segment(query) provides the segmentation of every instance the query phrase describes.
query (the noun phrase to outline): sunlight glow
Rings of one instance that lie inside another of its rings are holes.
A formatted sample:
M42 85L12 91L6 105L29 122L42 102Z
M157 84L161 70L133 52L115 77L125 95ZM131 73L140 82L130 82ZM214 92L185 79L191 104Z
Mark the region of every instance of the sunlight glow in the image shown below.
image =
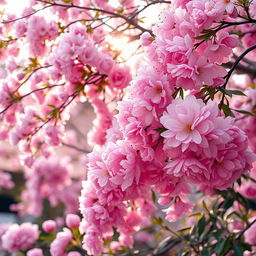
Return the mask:
M7 4L5 8L8 13L10 13L14 14L18 16L20 16L22 12L24 9L25 8L29 6L29 2L31 1L28 0L6 0Z

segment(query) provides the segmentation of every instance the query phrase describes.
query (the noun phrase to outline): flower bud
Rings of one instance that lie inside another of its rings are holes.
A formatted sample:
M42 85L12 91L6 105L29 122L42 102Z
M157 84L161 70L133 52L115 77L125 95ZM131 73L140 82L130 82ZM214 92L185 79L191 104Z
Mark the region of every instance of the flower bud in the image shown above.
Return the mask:
M78 215L72 214L68 214L66 218L66 223L67 227L71 228L78 227L79 227L80 223L80 217Z
M49 233L55 230L56 228L56 222L53 220L48 220L44 222L43 221L42 227L45 232Z

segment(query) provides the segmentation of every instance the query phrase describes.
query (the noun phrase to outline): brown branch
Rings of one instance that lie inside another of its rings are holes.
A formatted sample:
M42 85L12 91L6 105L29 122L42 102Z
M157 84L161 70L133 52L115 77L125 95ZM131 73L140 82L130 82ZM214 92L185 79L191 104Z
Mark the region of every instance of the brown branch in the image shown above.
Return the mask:
M247 225L247 227L240 232L238 238L236 239L240 239L243 235L252 225L256 223L256 219L254 219L251 223Z
M42 66L37 68L33 70L23 82L17 87L13 93L17 92L21 87L23 85L32 77L32 75L36 73L37 71L42 69L45 68L51 67L51 65L46 65L48 66Z
M80 152L88 154L89 153L91 152L84 149L82 149L74 145L63 142L62 141L62 145L66 147L68 147Z
M17 103L24 98L36 92L41 91L46 89L50 89L54 87L61 86L63 86L63 84L57 84L55 85L51 85L44 87L36 89L28 93L21 96L20 95L19 101L13 102L12 102L0 112L0 115L4 113L6 111L12 106Z
M251 66L245 66L241 64L238 64L235 69L236 73L239 74L246 74L253 78L255 78L256 74L256 69L254 68L249 67ZM232 62L228 62L222 65L222 66L226 68L233 68L231 67L235 64Z
M131 25L140 30L143 32L149 32L153 37L153 33L152 31L141 26L134 20L129 18L124 15L107 10L101 9L99 8L85 7L72 4L69 5L67 4L54 3L43 0L36 0L39 2L47 4L53 6L57 6L67 8L73 8L85 10L89 11L93 11L102 13L110 15L114 17L120 18L124 20Z
M224 85L221 86L225 89L225 88L232 74L236 68L239 64L240 61L250 52L256 49L256 45L254 45L250 47L243 52L236 60L233 64L227 75L224 77L226 80L224 84Z

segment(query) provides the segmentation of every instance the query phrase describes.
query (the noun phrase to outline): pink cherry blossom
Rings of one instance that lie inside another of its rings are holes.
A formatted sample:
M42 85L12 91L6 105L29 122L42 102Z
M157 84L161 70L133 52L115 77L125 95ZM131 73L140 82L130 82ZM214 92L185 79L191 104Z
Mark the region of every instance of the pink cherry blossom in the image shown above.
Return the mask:
M12 224L5 233L2 237L2 247L9 252L17 252L21 250L25 250L30 248L38 238L39 237L39 233L38 226L34 224L28 223L24 223L19 226L18 224Z
M109 74L109 82L111 87L114 88L119 89L123 89L128 86L129 83L131 79L130 71L128 67L121 67L117 65L115 65L111 70L111 71Z
M26 255L29 256L44 256L42 249L38 248L32 248L34 249L30 249L27 253Z
M45 232L49 233L55 230L56 228L56 222L53 220L47 220L43 222L42 227Z
M53 241L50 246L50 252L52 256L64 256L68 254L65 252L68 245L71 242L72 238L72 234L70 230L66 228L64 228L62 232L58 232L56 237Z

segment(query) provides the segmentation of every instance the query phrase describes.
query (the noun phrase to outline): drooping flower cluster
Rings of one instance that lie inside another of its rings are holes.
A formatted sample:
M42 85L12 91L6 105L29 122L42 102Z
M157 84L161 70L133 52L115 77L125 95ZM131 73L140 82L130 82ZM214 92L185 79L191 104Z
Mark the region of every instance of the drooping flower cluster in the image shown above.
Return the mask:
M142 41L147 53L147 57L144 64L126 91L126 95L122 101L118 103L116 119L108 133L108 142L102 149L93 151L88 157L88 178L83 184L83 188L80 200L80 208L84 218L82 226L85 232L84 241L84 248L92 255L100 255L103 249L102 239L106 238L112 232L112 226L116 227L120 235L119 240L120 245L131 246L132 236L136 229L130 233L123 230L121 226L125 226L126 220L133 210L129 205L134 203L137 207L137 199L141 200L142 194L153 189L159 193L159 203L166 207L166 220L174 221L192 210L193 206L185 195L191 193L190 184L195 184L197 188L209 193L213 193L215 189L224 190L231 186L241 175L249 171L255 158L248 146L248 140L244 132L237 127L231 118L225 118L220 112L223 102L219 105L212 101L200 99L192 95L183 96L184 90L199 90L203 87L207 88L217 88L225 83L226 69L219 64L227 62L232 51L238 44L238 36L230 34L228 30L217 33L215 40L210 40L206 43L200 41L199 37L206 29L210 29L216 21L228 19L228 15L234 10L234 5L221 4L217 1L207 1L203 2L195 1L177 1L176 6L162 14L162 20L154 27L155 40L148 35L143 37ZM143 218L138 214L139 218L134 218L137 226L141 225ZM125 244L123 239L124 235L130 242Z
M0 249L12 253L17 253L21 251L26 252L26 255L31 256L45 256L45 249L40 244L37 244L37 240L43 240L45 236L49 238L50 244L50 254L53 256L81 256L81 254L77 252L70 250L72 243L72 239L78 239L78 236L80 236L78 228L80 223L80 216L73 214L68 214L66 217L66 226L68 227L63 228L63 231L57 231L57 225L56 221L52 220L48 220L43 222L42 227L43 231L41 233L39 230L38 225L26 222L20 225L16 224L1 224L0 229ZM41 246L41 248L36 247L37 245ZM75 229L77 232L73 233Z
M82 238L84 249L91 255L107 254L106 245L112 253L125 247L132 247L135 232L151 225L150 218L155 211L156 200L160 204L167 220L172 222L193 211L193 205L188 194L194 193L192 187L210 194L231 187L237 178L249 171L255 158L248 146L248 136L255 137L254 114L244 120L238 113L236 122L230 118L234 113L229 104L229 97L233 94L243 95L240 91L229 90L231 74L237 70L256 73L250 69L251 57L255 56L253 49L248 53L249 59L244 59L245 66L240 67L240 54L249 47L255 47L255 1L187 0L176 0L160 14L160 19L151 31L141 23L143 11L159 1L138 1L147 5L136 8L134 0L115 1L118 7L113 7L113 1L96 0L48 1L39 1L32 0L29 7L23 11L22 19L3 13L4 25L0 29L0 59L6 63L6 72L2 72L0 84L0 112L1 122L0 139L10 141L19 147L21 164L26 166L25 175L25 189L22 193L22 202L11 207L21 214L32 214L38 216L42 213L43 200L48 199L52 208L63 202L65 206L65 213L76 212L78 208L77 194L81 187L79 177L75 179L76 172L71 170L55 153L64 146L84 154L88 151L84 147L84 126L80 123L78 129L71 123L79 114L85 116L83 102L88 101L96 114L91 131L87 134L89 146L98 145L87 157L87 179L84 183L80 198L80 210L83 216L82 223L77 215L68 215L65 228L58 233L54 220L43 223L43 229L50 237L50 253L54 256L80 256L79 252L74 252ZM23 224L25 232L19 232L21 226L11 226L10 231L5 232L2 240L6 250L11 252L26 251L28 256L43 256L42 248L31 249L32 241L38 238L35 231L31 231L32 239L28 235L29 225ZM128 88L131 77L129 68L120 63L126 61L119 48L129 48L129 43L140 38L146 56ZM250 112L255 112L255 92L248 89L248 99L239 106ZM0 171L0 187L12 187L11 177ZM254 197L254 186L248 183L248 188L243 184L238 191L249 197ZM110 40L127 37L128 43L116 48ZM67 128L73 127L79 135L76 142L75 136L67 134ZM251 229L246 238L249 244L254 242L254 233ZM40 12L47 9L52 16L50 22ZM23 57L23 45L28 44L28 56ZM15 240L19 236L26 241L23 245ZM250 146L255 147L255 140L251 138ZM111 34L109 42L106 34ZM76 162L80 158L73 155Z
M230 119L219 116L217 104L213 102L205 105L202 100L197 99L193 96L187 96L185 100L177 99L172 102L167 108L167 112L164 113L160 120L163 125L167 130L161 134L164 138L164 144L163 149L167 151L170 161L165 168L167 173L180 177L184 177L190 182L217 189L224 189L228 187L246 170L250 170L251 164L253 160L252 153L247 150L248 146L248 142L247 138L243 132L233 125Z
M12 207L14 209L19 210L21 215L30 214L35 216L39 216L42 214L43 200L47 198L52 206L53 207L57 206L61 202L65 205L66 209L65 208L66 213L76 212L78 205L77 194L80 189L80 181L75 182L71 183L70 171L70 167L68 162L64 159L60 159L57 157L51 157L47 159L42 157L38 159L31 169L26 169L26 189L22 192L21 199L22 197L22 202Z

